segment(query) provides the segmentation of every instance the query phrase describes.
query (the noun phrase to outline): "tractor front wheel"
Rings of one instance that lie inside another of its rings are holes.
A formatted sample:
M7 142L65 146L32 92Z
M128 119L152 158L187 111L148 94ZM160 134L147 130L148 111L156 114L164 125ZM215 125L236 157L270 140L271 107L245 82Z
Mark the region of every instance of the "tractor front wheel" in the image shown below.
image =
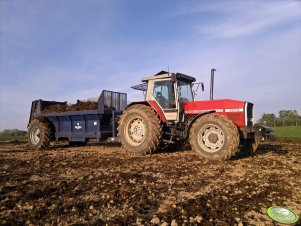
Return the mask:
M51 129L49 124L46 120L42 119L41 120L37 119L35 119L31 121L28 127L28 144L30 148L37 149L41 149L46 148L49 144L51 137Z
M235 155L238 149L239 143L239 136L237 128L231 120L224 116L219 114L214 113L202 116L195 121L190 131L190 143L192 148L200 157L213 160L226 160Z
M151 107L146 106L138 104L130 107L124 111L119 121L118 134L119 139L122 145L127 151L131 152L146 153L150 153L158 148L161 141L162 133L162 128L161 121Z

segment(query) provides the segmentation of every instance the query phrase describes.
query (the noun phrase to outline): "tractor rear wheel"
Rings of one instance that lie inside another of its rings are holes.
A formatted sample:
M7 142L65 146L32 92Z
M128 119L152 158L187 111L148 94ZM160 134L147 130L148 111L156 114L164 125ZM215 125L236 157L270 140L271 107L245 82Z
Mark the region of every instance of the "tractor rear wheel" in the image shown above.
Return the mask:
M28 144L30 148L39 149L47 148L47 147L49 144L51 137L51 129L49 123L44 119L35 119L31 121L28 127Z
M118 134L119 139L122 145L127 151L131 152L146 153L150 153L158 148L161 142L162 134L162 128L161 121L157 115L152 108L147 106L138 104L130 107L124 111L119 121Z
M226 160L235 155L238 149L239 143L239 136L237 128L231 120L224 116L219 114L214 113L212 114L208 114L201 117L194 122L190 131L190 143L192 148L200 157L213 160Z

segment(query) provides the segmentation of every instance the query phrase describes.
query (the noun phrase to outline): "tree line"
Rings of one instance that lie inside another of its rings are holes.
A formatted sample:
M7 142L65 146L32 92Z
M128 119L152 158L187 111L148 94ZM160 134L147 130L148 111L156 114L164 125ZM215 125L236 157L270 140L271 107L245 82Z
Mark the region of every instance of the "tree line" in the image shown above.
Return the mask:
M273 113L264 113L258 121L257 124L264 125L272 127L287 126L296 126L301 125L301 117L298 113L297 110L280 110L278 116L277 116Z
M7 136L24 136L28 133L26 131L15 129L6 129L2 131L1 130L0 135Z

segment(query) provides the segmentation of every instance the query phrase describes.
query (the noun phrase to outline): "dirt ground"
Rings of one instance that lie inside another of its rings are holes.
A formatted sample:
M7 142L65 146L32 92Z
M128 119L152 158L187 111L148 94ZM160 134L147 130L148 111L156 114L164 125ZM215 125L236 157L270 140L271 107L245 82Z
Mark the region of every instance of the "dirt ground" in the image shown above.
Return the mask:
M266 214L266 208L276 205L286 206L294 210L297 214L301 215L301 142L285 141L278 141L271 143L267 142L260 145L256 154L252 156L239 157L223 162L213 162L199 159L195 153L189 149L180 151L165 151L151 155L129 155L119 145L109 144L90 144L80 147L71 147L63 143L53 143L49 149L42 151L28 150L26 143L0 143L0 225L173 225L280 225L272 222ZM300 219L297 225L301 225Z

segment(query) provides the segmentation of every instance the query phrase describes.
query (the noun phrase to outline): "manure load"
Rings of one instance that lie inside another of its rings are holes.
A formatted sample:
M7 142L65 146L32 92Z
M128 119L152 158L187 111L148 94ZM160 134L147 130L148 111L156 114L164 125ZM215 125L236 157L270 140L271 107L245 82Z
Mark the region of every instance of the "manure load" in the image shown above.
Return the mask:
M44 114L58 112L64 112L79 111L92 110L96 110L98 105L99 104L95 101L85 101L77 100L76 104L68 105L67 102L63 102L66 104L56 104L45 107L42 112Z

